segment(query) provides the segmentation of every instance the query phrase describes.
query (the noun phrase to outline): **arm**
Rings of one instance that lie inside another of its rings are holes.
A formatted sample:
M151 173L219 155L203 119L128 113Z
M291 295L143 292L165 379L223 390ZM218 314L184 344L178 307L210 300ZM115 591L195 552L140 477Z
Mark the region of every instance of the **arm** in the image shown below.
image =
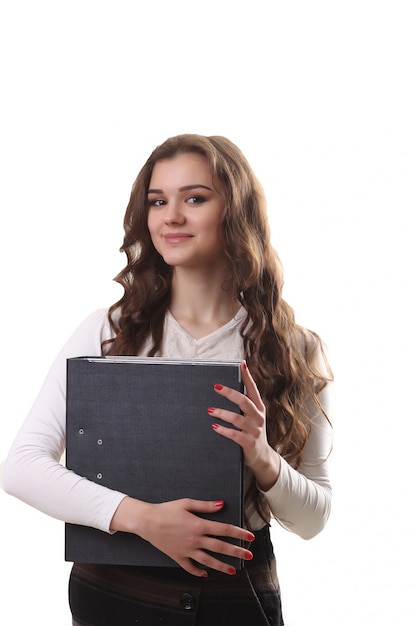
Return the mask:
M206 577L208 572L195 564L197 563L233 576L237 571L221 560L221 555L227 555L246 560L252 559L252 552L223 540L219 537L228 537L250 542L254 540L254 535L248 530L231 525L208 520L195 514L215 513L223 507L224 501L204 501L185 499L156 504L141 501L127 496L120 504L113 517L111 524L111 530L133 533L148 541L175 561L190 574Z
M331 488L328 472L328 458L331 448L331 428L321 411L312 401L308 408L313 425L303 453L303 463L298 471L293 468L267 442L265 408L255 384L248 370L243 366L242 376L247 392L246 396L226 387L217 389L218 393L225 396L240 407L243 415L217 409L210 409L210 413L234 425L238 430L215 425L215 432L234 440L242 447L246 464L255 476L260 490L265 496L273 514L282 526L305 539L310 539L322 530L329 516L331 501ZM321 395L320 400L326 410L327 398L326 389Z
M109 335L109 331L106 319L106 311L102 310L92 314L82 323L66 344L54 362L36 400L16 437L6 461L4 477L4 490L54 518L73 523L90 526L109 532L110 521L115 510L125 495L89 481L66 469L59 461L65 449L66 411L66 358L83 355L95 356L101 354L101 340Z
M66 431L66 359L81 355L96 356L101 355L101 341L110 335L105 311L99 311L90 316L77 330L64 347L51 367L40 393L14 441L5 466L4 490L49 515L63 521L92 527L107 532L123 531L137 534L171 557L190 573L199 576L208 575L206 571L196 566L193 560L205 566L233 575L235 570L218 558L208 553L206 550L243 559L253 558L249 551L219 538L229 537L246 541L253 541L253 535L245 529L201 518L196 513L212 513L221 509L223 503L183 500L158 504L152 504L140 501L92 482L65 468L59 461L65 449Z
M328 457L330 453L332 442L332 432L329 423L316 405L311 402L310 417L313 423L303 454L303 461L298 471L291 467L284 459L280 459L280 471L277 481L267 490L263 491L274 515L282 526L305 539L314 538L324 527L330 514L332 492L329 475L329 464ZM327 401L327 389L319 397L326 411Z

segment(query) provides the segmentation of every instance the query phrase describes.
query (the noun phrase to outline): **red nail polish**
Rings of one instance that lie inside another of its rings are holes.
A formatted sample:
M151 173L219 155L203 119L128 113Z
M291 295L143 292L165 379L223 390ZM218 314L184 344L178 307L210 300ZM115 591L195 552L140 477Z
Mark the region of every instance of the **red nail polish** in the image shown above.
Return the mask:
M228 573L233 575L236 574L236 569L233 567L229 567L228 569Z
M214 503L216 507L222 507L224 505L224 501L223 500L219 500Z
M247 560L251 560L253 559L253 555L250 551L246 551L245 554L245 559Z
M212 407L211 407L207 409L208 413L210 413L210 414L214 412L216 410Z
M253 533L249 532L248 533L248 541L252 541L251 542L255 540L255 535Z
M208 578L208 573L204 571L203 573L202 571L201 577Z
M219 427L219 425L217 424L212 424L212 428L213 430L217 430Z
M215 384L214 387L217 390L221 390L223 389L223 385L219 384Z
M247 365L245 361L242 363L242 365L243 369L247 370Z

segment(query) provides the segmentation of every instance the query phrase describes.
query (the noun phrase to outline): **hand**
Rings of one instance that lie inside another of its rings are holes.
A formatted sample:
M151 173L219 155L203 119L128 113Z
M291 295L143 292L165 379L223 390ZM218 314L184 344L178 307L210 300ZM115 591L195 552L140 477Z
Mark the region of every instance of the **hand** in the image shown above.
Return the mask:
M249 560L253 557L250 551L218 538L223 537L238 539L245 541L251 541L255 538L250 531L228 524L212 521L199 517L194 513L213 513L220 510L224 503L184 499L158 504L147 503L127 497L120 504L112 520L111 529L132 532L142 537L171 558L189 573L200 577L208 575L207 571L198 567L192 561L227 574L235 574L237 570L209 552L231 556L241 559Z
M246 389L246 395L228 387L224 387L220 384L215 385L216 392L225 397L240 408L242 414L211 407L207 410L212 417L216 417L234 426L234 429L214 423L212 426L216 433L234 441L242 447L245 464L252 470L261 489L265 492L272 487L278 478L280 469L280 458L278 454L268 443L266 428L266 409L256 385L245 362L241 365L242 379Z

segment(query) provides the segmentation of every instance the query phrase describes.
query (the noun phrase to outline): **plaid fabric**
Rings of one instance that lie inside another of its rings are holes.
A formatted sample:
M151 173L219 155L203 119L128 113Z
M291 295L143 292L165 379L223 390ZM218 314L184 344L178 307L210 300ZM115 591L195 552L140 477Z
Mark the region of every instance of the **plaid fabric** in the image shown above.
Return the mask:
M211 571L207 579L197 578L178 568L145 568L83 564L74 564L70 577L69 588L70 605L73 617L73 626L228 626L283 626L279 588L269 528L255 532L256 538L251 547L255 559L246 563L244 568L232 577Z

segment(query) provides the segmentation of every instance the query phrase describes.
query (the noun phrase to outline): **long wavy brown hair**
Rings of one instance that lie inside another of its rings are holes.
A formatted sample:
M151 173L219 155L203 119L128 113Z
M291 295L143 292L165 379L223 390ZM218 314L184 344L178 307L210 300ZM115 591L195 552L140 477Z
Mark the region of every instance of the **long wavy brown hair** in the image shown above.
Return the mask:
M186 134L170 138L154 150L139 173L134 183L124 219L125 236L121 250L127 255L127 264L115 279L125 289L122 298L110 307L108 317L115 338L103 343L103 353L115 355L137 355L148 339L153 339L149 356L156 356L162 344L164 321L170 302L172 271L153 246L147 225L148 209L148 189L155 162L186 153L195 153L203 156L210 166L215 183L225 198L226 211L224 220L225 252L230 261L230 273L227 286L247 311L241 330L246 361L258 387L267 411L267 431L269 443L295 468L299 467L311 425L305 406L313 400L323 412L318 396L332 377L319 336L295 323L293 310L282 297L283 275L281 262L270 242L270 230L264 192L242 152L226 137ZM260 514L267 523L271 515L266 499L259 493L253 478L247 496L253 499Z

